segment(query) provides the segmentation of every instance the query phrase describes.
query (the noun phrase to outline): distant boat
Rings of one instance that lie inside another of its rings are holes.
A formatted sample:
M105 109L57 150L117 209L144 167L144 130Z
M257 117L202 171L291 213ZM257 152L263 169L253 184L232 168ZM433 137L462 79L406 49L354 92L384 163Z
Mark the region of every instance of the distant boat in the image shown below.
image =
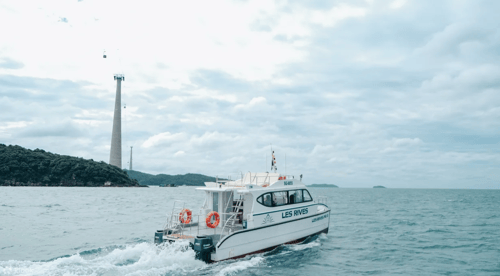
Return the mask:
M176 185L174 184L163 184L159 185L159 187L176 187Z

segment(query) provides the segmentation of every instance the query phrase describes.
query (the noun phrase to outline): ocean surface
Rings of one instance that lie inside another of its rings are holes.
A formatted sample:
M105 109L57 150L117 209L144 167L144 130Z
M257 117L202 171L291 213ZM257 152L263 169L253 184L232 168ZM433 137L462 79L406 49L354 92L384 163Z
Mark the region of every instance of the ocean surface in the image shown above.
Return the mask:
M190 209L197 209L203 204L203 194L190 187L164 188L102 188L0 187L0 275L306 275L500 275L500 190L376 189L338 189L310 188L313 196L326 195L332 209L330 231L302 244L281 246L273 251L209 265L194 259L194 251L184 249L184 244L170 245L160 248L153 245L154 232L162 227L175 199L184 200Z

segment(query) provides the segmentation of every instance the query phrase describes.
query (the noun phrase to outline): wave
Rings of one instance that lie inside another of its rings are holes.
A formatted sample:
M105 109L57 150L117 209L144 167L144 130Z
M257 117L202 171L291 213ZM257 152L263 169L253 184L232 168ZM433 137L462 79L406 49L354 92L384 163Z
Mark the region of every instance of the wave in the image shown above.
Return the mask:
M42 205L38 207L42 207L49 208L55 207L59 207L62 205L58 204L48 204L46 205Z
M235 275L236 273L249 268L257 266L264 261L264 258L260 256L256 256L251 258L247 260L245 259L237 261L233 263L225 264L221 264L226 266L222 268L221 268L218 274L215 275L224 276ZM219 270L217 269L211 269L214 270Z
M427 233L451 233L450 231L441 229L433 229L431 228L426 231L424 232Z
M235 260L230 260L208 265L201 261L195 259L195 252L189 248L188 242L179 242L158 246L145 242L132 245L118 245L82 251L73 255L66 255L44 261L20 261L16 260L0 261L0 275L10 276L17 275L31 276L46 275L104 275L108 276L117 275L216 275L224 276L237 275L242 271L254 267L258 267L270 258L282 261L280 255L285 254L303 254L304 250L320 246L321 242L328 239L326 235L322 234L299 244L282 245L270 254L258 254Z
M195 259L195 255L194 251L185 249L189 246L183 243L177 243L160 247L154 245L149 243L141 243L139 244L115 248L108 248L85 251L80 253L69 256L64 256L47 261L21 261L13 260L0 262L0 275L74 275L176 275L194 272L207 266L205 263Z

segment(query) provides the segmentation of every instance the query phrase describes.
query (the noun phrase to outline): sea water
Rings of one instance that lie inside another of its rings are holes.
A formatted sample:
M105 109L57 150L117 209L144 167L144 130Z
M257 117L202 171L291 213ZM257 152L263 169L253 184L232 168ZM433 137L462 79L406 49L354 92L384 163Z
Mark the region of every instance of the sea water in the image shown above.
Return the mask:
M183 200L188 208L195 210L203 204L204 193L196 191L194 187L158 188L138 188L0 187L0 275L314 275L500 275L500 190L360 189L338 189L310 188L312 196L326 195L332 210L329 233L308 240L301 244L281 246L270 252L250 256L240 259L207 264L194 259L194 252L181 243L158 247L153 244L154 231L162 228L175 200Z

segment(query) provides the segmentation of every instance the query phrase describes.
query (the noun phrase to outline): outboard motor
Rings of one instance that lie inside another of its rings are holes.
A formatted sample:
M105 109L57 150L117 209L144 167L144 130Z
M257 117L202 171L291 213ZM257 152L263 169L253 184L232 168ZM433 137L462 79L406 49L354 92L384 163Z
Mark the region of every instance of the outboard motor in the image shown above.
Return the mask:
M157 230L155 234L154 241L156 245L162 244L165 240L163 238L164 235L169 235L173 233L173 230L167 229L163 230ZM171 242L171 241L167 239L167 241Z
M211 254L214 250L215 248L213 244L213 240L212 237L206 236L197 236L194 241L194 243L193 248L196 253L196 258L205 262L208 263L211 261Z
M155 233L154 239L154 243L158 245L163 243L163 232L164 234L163 230L157 230Z

